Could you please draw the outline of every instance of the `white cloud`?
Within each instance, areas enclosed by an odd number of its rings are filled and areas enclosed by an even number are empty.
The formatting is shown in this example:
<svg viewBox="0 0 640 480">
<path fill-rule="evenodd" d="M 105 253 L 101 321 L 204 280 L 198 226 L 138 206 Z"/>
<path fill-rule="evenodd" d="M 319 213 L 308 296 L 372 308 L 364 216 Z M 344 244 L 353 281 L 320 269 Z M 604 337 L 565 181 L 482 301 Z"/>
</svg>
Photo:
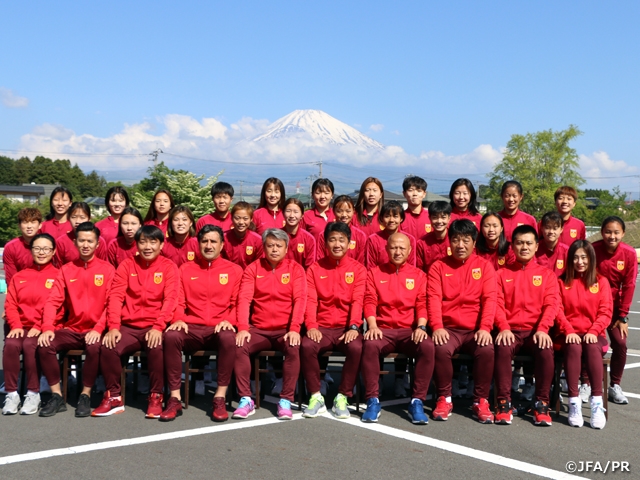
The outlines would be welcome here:
<svg viewBox="0 0 640 480">
<path fill-rule="evenodd" d="M 631 175 L 638 173 L 638 168 L 627 164 L 624 160 L 612 160 L 607 152 L 601 151 L 597 151 L 590 155 L 580 154 L 579 159 L 582 175 L 589 178 L 589 182 L 599 182 L 598 177 L 603 177 Z M 606 181 L 610 184 L 610 180 L 602 179 L 602 181 Z"/>
<path fill-rule="evenodd" d="M 486 173 L 490 172 L 493 168 L 503 157 L 502 149 L 496 149 L 492 146 L 488 144 L 482 144 L 469 153 L 458 155 L 447 155 L 440 151 L 430 151 L 421 153 L 419 158 L 423 161 L 427 163 L 426 168 L 444 173 L 458 173 L 473 174 Z"/>
<path fill-rule="evenodd" d="M 29 100 L 25 97 L 20 96 L 14 93 L 13 90 L 4 87 L 0 87 L 0 100 L 5 107 L 10 108 L 25 108 L 29 105 Z"/>
<path fill-rule="evenodd" d="M 401 135 L 400 134 L 399 130 L 395 130 L 391 132 L 393 134 L 397 136 Z"/>
<path fill-rule="evenodd" d="M 377 132 L 379 132 L 383 130 L 384 129 L 384 125 L 382 124 L 373 124 L 370 126 L 370 130 Z"/>
</svg>

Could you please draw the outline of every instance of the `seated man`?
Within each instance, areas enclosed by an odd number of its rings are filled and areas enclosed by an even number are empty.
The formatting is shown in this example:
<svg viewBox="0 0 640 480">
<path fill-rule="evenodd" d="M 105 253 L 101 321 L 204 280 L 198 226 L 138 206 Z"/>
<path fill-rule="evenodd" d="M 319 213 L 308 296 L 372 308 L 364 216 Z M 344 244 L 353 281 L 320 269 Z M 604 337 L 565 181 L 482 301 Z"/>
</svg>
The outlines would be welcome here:
<svg viewBox="0 0 640 480">
<path fill-rule="evenodd" d="M 321 394 L 320 368 L 318 355 L 327 351 L 338 350 L 346 354 L 338 396 L 334 400 L 333 411 L 336 417 L 343 419 L 350 416 L 347 406 L 357 378 L 362 350 L 362 338 L 359 331 L 362 321 L 362 314 L 367 271 L 364 266 L 356 260 L 348 256 L 351 233 L 349 226 L 343 223 L 328 223 L 324 230 L 325 246 L 328 255 L 311 266 L 307 272 L 307 301 L 305 317 L 307 332 L 301 343 L 302 370 L 311 396 L 308 408 L 302 414 L 306 417 L 315 417 L 326 411 L 324 399 Z"/>
<path fill-rule="evenodd" d="M 435 420 L 447 420 L 451 415 L 453 407 L 451 399 L 453 368 L 451 358 L 458 353 L 465 353 L 474 356 L 473 365 L 474 391 L 473 416 L 481 423 L 492 423 L 493 419 L 488 400 L 493 371 L 494 353 L 491 335 L 496 307 L 496 273 L 492 264 L 474 253 L 478 229 L 469 219 L 452 221 L 448 233 L 451 245 L 452 255 L 437 261 L 430 268 L 428 278 L 428 300 L 430 325 L 433 330 L 433 341 L 435 345 L 435 365 L 434 378 L 437 389 L 437 404 L 432 414 Z"/>
<path fill-rule="evenodd" d="M 233 418 L 246 418 L 254 413 L 254 403 L 250 396 L 251 355 L 262 350 L 271 349 L 283 352 L 285 356 L 283 367 L 283 385 L 277 410 L 278 419 L 285 420 L 292 418 L 291 402 L 294 398 L 296 384 L 300 369 L 300 330 L 303 320 L 306 302 L 306 279 L 303 267 L 291 259 L 285 259 L 289 238 L 287 233 L 279 229 L 267 229 L 263 234 L 264 257 L 251 263 L 244 271 L 238 299 L 238 332 L 236 336 L 237 353 L 234 367 L 238 391 L 241 397 L 238 408 L 234 411 Z"/>
<path fill-rule="evenodd" d="M 236 306 L 240 283 L 243 271 L 240 267 L 220 256 L 224 243 L 224 237 L 222 228 L 206 223 L 197 234 L 200 255 L 196 257 L 196 261 L 183 264 L 179 270 L 179 284 L 178 305 L 170 325 L 164 335 L 164 357 L 165 369 L 170 391 L 170 396 L 165 409 L 160 416 L 160 421 L 170 421 L 182 413 L 180 392 L 182 369 L 182 351 L 193 352 L 199 350 L 217 350 L 218 387 L 214 395 L 212 418 L 216 421 L 224 421 L 228 419 L 225 402 L 226 393 L 232 376 L 236 353 L 235 340 Z"/>
<path fill-rule="evenodd" d="M 495 381 L 498 402 L 495 419 L 498 424 L 511 424 L 512 412 L 510 392 L 512 375 L 511 362 L 517 353 L 525 353 L 534 355 L 535 396 L 537 400 L 534 412 L 534 421 L 536 425 L 551 426 L 551 418 L 549 414 L 549 396 L 554 370 L 554 357 L 552 341 L 548 333 L 555 321 L 559 302 L 558 283 L 553 271 L 538 264 L 535 260 L 535 255 L 538 248 L 538 237 L 535 229 L 528 225 L 521 225 L 514 230 L 512 238 L 512 246 L 517 263 L 498 271 L 498 302 L 495 323 L 500 331 L 495 340 Z"/>
<path fill-rule="evenodd" d="M 44 308 L 42 325 L 34 327 L 43 332 L 38 339 L 38 352 L 42 370 L 51 388 L 52 397 L 42 408 L 39 415 L 43 417 L 49 417 L 66 410 L 60 386 L 60 368 L 56 352 L 76 349 L 87 351 L 83 367 L 83 386 L 75 413 L 75 417 L 87 417 L 91 414 L 90 401 L 91 390 L 98 375 L 101 338 L 105 328 L 105 311 L 110 289 L 115 273 L 114 267 L 107 262 L 96 257 L 100 234 L 100 230 L 90 222 L 85 222 L 76 227 L 74 242 L 79 253 L 79 259 L 67 263 L 62 266 L 54 283 Z M 66 321 L 56 322 L 60 308 L 64 308 Z"/>
<path fill-rule="evenodd" d="M 364 311 L 368 329 L 364 336 L 364 345 L 361 363 L 364 382 L 367 407 L 362 417 L 362 422 L 377 422 L 381 409 L 378 397 L 379 391 L 380 358 L 392 352 L 402 353 L 416 359 L 412 396 L 409 406 L 409 416 L 414 424 L 428 424 L 428 419 L 424 412 L 423 402 L 426 398 L 434 366 L 434 346 L 427 334 L 426 275 L 420 269 L 407 263 L 411 250 L 409 238 L 404 233 L 395 233 L 389 237 L 387 245 L 388 263 L 376 267 L 368 272 L 364 306 Z"/>
<path fill-rule="evenodd" d="M 160 255 L 165 237 L 161 229 L 152 225 L 145 225 L 137 231 L 135 238 L 139 255 L 124 260 L 118 268 L 113 282 L 107 308 L 107 326 L 109 330 L 103 338 L 100 356 L 100 368 L 105 380 L 107 390 L 100 405 L 92 412 L 92 416 L 107 416 L 124 412 L 124 405 L 121 395 L 121 359 L 136 351 L 145 350 L 147 355 L 150 384 L 150 392 L 146 418 L 159 418 L 162 412 L 164 373 L 162 334 L 167 324 L 173 317 L 178 295 L 178 271 L 174 262 Z"/>
</svg>

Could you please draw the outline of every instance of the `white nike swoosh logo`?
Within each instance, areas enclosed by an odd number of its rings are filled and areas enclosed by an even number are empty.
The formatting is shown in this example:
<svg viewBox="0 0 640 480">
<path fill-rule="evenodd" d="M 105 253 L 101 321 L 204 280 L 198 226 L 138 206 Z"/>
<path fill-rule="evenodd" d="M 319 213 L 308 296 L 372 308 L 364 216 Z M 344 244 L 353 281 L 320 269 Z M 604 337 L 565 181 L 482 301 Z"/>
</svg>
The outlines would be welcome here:
<svg viewBox="0 0 640 480">
<path fill-rule="evenodd" d="M 265 277 L 261 275 L 257 275 L 257 278 L 263 278 Z"/>
<path fill-rule="evenodd" d="M 453 276 L 453 274 L 447 273 L 444 275 L 447 277 Z"/>
<path fill-rule="evenodd" d="M 74 282 L 78 280 L 76 279 L 70 279 L 70 282 Z"/>
<path fill-rule="evenodd" d="M 380 280 L 380 283 L 388 283 L 388 280 Z"/>
<path fill-rule="evenodd" d="M 506 279 L 506 282 L 511 282 L 514 280 L 512 279 Z"/>
<path fill-rule="evenodd" d="M 325 279 L 329 277 L 327 276 L 320 276 L 321 279 Z"/>
</svg>

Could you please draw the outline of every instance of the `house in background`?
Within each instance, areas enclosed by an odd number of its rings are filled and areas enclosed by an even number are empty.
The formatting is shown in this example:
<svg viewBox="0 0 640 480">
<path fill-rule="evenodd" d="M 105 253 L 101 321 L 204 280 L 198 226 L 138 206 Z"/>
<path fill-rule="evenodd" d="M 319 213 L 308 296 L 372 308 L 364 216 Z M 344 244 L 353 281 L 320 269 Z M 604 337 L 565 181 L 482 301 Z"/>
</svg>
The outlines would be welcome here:
<svg viewBox="0 0 640 480">
<path fill-rule="evenodd" d="M 102 216 L 107 213 L 104 197 L 87 197 L 84 201 L 89 205 L 92 211 L 92 216 Z"/>
<path fill-rule="evenodd" d="M 44 186 L 28 184 L 20 186 L 10 185 L 0 185 L 0 195 L 14 202 L 25 202 L 38 204 L 42 201 L 41 199 L 45 194 Z"/>
</svg>

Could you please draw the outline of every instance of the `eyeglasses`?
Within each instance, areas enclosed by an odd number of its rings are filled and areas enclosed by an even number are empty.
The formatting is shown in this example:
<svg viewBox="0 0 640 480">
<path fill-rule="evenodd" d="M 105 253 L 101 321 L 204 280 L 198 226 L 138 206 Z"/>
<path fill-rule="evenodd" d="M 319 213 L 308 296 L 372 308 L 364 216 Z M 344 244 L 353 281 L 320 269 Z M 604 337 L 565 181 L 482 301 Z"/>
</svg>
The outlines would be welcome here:
<svg viewBox="0 0 640 480">
<path fill-rule="evenodd" d="M 40 253 L 49 254 L 53 251 L 53 248 L 51 247 L 32 247 L 31 250 L 36 253 Z"/>
</svg>

